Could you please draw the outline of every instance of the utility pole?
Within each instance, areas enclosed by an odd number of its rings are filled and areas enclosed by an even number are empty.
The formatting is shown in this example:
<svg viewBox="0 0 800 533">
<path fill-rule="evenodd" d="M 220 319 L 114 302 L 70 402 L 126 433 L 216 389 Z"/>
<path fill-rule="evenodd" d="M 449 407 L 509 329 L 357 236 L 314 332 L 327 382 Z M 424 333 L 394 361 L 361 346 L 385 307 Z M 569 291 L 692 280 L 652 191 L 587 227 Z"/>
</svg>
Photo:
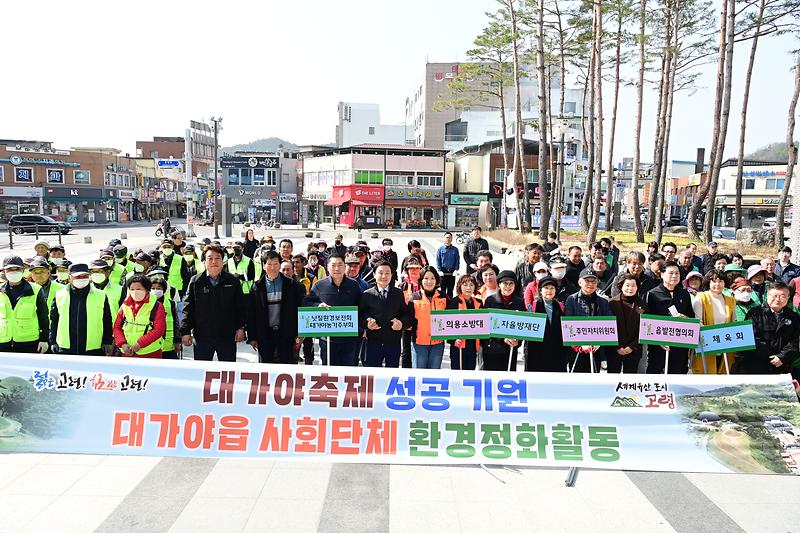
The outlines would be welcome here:
<svg viewBox="0 0 800 533">
<path fill-rule="evenodd" d="M 214 207 L 214 238 L 218 240 L 219 238 L 219 226 L 221 223 L 221 204 L 222 200 L 221 193 L 221 183 L 219 179 L 218 164 L 219 164 L 218 151 L 218 138 L 219 124 L 223 121 L 222 117 L 216 118 L 212 116 L 209 120 L 213 123 L 214 131 L 214 150 L 213 181 L 215 186 Z"/>
</svg>

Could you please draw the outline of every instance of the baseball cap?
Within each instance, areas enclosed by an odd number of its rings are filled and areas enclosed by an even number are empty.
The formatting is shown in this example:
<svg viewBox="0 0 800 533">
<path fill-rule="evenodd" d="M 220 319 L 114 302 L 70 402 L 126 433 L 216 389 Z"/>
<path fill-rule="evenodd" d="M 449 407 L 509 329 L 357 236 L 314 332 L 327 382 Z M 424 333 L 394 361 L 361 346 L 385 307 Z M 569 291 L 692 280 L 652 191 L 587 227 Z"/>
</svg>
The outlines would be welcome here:
<svg viewBox="0 0 800 533">
<path fill-rule="evenodd" d="M 11 255 L 4 258 L 3 263 L 3 268 L 11 267 L 15 267 L 24 268 L 25 265 L 21 257 L 15 255 Z"/>
<path fill-rule="evenodd" d="M 593 278 L 597 279 L 597 275 L 596 274 L 593 270 L 588 269 L 584 269 L 580 272 L 579 279 L 589 278 Z"/>
</svg>

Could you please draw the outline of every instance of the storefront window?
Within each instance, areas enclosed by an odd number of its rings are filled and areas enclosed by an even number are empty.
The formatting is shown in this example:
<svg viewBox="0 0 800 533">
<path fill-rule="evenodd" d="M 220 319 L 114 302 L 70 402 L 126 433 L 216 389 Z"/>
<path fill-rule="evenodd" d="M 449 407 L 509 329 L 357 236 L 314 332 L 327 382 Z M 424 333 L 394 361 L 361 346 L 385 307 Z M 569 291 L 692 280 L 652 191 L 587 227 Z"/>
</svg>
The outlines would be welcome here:
<svg viewBox="0 0 800 533">
<path fill-rule="evenodd" d="M 18 214 L 18 202 L 15 200 L 4 200 L 0 200 L 0 221 L 3 223 L 7 223 L 10 217 L 14 215 Z"/>
<path fill-rule="evenodd" d="M 116 206 L 116 202 L 106 202 L 106 217 L 108 222 L 116 222 L 117 220 Z"/>
<path fill-rule="evenodd" d="M 47 169 L 47 182 L 51 184 L 64 184 L 64 173 L 63 169 Z"/>
<path fill-rule="evenodd" d="M 495 177 L 494 181 L 497 182 L 504 182 L 505 176 L 505 169 L 496 169 L 495 172 Z"/>
<path fill-rule="evenodd" d="M 239 185 L 239 170 L 237 169 L 228 169 L 228 185 L 237 186 Z"/>
<path fill-rule="evenodd" d="M 252 180 L 251 169 L 247 168 L 240 169 L 240 184 L 243 186 L 248 186 L 252 185 Z"/>
<path fill-rule="evenodd" d="M 269 186 L 273 187 L 277 186 L 277 169 L 267 169 L 266 181 L 267 186 Z"/>
</svg>

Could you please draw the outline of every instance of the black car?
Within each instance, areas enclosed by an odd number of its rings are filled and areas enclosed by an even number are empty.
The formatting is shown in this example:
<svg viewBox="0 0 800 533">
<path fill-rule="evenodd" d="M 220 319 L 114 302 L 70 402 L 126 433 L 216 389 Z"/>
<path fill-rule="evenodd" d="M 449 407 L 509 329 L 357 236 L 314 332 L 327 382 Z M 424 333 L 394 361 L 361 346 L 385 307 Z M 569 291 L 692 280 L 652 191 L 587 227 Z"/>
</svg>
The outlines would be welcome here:
<svg viewBox="0 0 800 533">
<path fill-rule="evenodd" d="M 38 230 L 39 233 L 58 233 L 67 234 L 72 230 L 72 226 L 68 222 L 58 221 L 48 216 L 35 214 L 28 214 L 26 215 L 15 215 L 11 216 L 8 223 L 9 227 L 14 234 L 34 233 Z"/>
</svg>

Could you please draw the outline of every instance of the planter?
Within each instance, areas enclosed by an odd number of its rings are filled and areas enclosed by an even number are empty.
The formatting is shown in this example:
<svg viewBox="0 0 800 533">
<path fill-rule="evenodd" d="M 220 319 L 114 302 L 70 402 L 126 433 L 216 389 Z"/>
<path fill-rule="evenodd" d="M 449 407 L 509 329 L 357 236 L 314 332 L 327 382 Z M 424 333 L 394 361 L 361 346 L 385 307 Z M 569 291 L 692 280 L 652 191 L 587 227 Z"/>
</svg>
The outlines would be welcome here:
<svg viewBox="0 0 800 533">
<path fill-rule="evenodd" d="M 379 236 L 378 232 L 373 232 L 370 234 L 370 238 L 375 239 L 379 238 Z"/>
</svg>

